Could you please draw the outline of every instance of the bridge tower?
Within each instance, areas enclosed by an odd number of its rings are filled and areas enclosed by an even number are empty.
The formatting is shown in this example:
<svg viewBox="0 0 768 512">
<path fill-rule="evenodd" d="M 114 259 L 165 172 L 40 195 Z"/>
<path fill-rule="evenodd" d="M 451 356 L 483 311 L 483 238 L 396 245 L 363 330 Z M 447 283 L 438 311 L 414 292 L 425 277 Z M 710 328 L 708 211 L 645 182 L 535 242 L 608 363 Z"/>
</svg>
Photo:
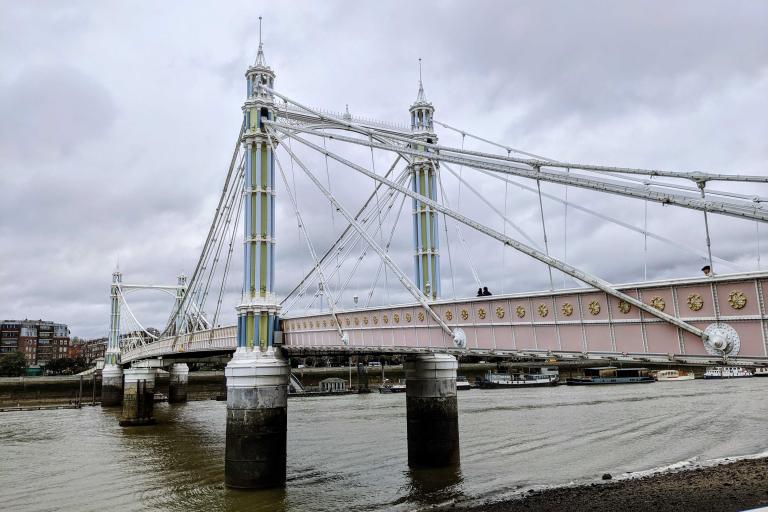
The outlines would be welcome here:
<svg viewBox="0 0 768 512">
<path fill-rule="evenodd" d="M 438 218 L 436 212 L 429 206 L 414 198 L 412 202 L 413 212 L 413 234 L 415 283 L 425 295 L 431 299 L 437 299 L 440 295 L 440 268 Z M 414 149 L 425 150 L 424 143 L 437 143 L 437 137 L 433 125 L 434 107 L 426 98 L 421 77 L 421 61 L 419 61 L 420 69 L 419 89 L 416 100 L 409 108 Z M 437 184 L 438 164 L 423 157 L 414 157 L 410 166 L 410 180 L 413 191 L 430 199 L 437 200 Z"/>
<path fill-rule="evenodd" d="M 112 276 L 111 295 L 110 293 L 111 303 L 110 327 L 106 352 L 105 353 L 105 363 L 102 373 L 102 406 L 116 406 L 121 404 L 123 392 L 123 370 L 119 363 L 120 350 L 119 343 L 120 315 L 119 288 L 122 281 L 122 275 L 119 271 L 115 271 Z"/>
<path fill-rule="evenodd" d="M 274 87 L 275 72 L 266 64 L 261 37 L 256 60 L 246 71 L 247 97 L 243 107 L 245 129 L 241 141 L 244 153 L 244 273 L 242 302 L 237 308 L 237 349 L 225 372 L 227 380 L 227 416 L 225 462 L 225 484 L 237 488 L 265 488 L 284 486 L 286 475 L 287 387 L 289 376 L 288 366 L 274 346 L 274 332 L 278 320 L 279 304 L 274 293 L 275 203 L 274 158 L 266 126 L 262 121 L 275 119 L 274 97 L 270 90 Z"/>
</svg>

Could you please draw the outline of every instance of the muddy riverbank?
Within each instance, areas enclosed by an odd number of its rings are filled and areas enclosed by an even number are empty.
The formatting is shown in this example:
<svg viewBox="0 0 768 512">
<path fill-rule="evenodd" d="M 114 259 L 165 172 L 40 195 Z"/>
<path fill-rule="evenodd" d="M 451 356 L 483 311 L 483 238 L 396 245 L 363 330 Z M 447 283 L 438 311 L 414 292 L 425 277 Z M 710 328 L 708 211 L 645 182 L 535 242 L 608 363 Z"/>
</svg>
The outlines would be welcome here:
<svg viewBox="0 0 768 512">
<path fill-rule="evenodd" d="M 447 509 L 471 512 L 557 512 L 561 511 L 578 512 L 613 512 L 621 510 L 627 512 L 661 512 L 665 511 L 686 512 L 718 512 L 741 511 L 768 505 L 768 458 L 723 461 L 711 466 L 679 469 L 637 478 L 629 478 L 575 486 L 551 488 L 537 491 L 530 491 L 510 499 L 496 503 L 487 502 L 470 506 L 452 505 Z"/>
</svg>

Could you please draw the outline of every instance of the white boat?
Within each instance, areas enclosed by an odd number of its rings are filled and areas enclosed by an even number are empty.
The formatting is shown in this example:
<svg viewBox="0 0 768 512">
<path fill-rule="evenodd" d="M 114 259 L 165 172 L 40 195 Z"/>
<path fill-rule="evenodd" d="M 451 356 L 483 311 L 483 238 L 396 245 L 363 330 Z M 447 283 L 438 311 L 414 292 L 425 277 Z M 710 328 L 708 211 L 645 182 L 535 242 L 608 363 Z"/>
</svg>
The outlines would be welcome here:
<svg viewBox="0 0 768 512">
<path fill-rule="evenodd" d="M 457 391 L 466 390 L 467 390 L 471 389 L 471 385 L 466 377 L 462 376 L 457 376 L 456 383 L 456 385 Z"/>
<path fill-rule="evenodd" d="M 743 367 L 723 366 L 719 366 L 717 367 L 712 367 L 708 368 L 704 375 L 704 379 L 718 379 L 741 378 L 754 377 L 753 373 Z"/>
<path fill-rule="evenodd" d="M 694 374 L 691 372 L 681 372 L 677 370 L 661 370 L 657 372 L 656 371 L 655 376 L 656 380 L 660 382 L 673 381 L 683 381 L 694 380 Z"/>
<path fill-rule="evenodd" d="M 768 377 L 768 367 L 758 367 L 760 368 L 755 368 L 754 372 L 754 376 L 757 377 Z"/>
</svg>

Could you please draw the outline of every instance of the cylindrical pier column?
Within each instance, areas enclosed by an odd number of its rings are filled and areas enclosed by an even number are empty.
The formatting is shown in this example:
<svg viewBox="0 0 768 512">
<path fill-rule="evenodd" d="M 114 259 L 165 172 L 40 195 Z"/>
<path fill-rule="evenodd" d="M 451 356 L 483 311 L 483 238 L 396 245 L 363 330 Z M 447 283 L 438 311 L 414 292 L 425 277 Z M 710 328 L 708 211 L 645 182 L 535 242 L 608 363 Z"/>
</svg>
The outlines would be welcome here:
<svg viewBox="0 0 768 512">
<path fill-rule="evenodd" d="M 225 370 L 227 382 L 227 414 L 225 460 L 225 483 L 228 487 L 249 489 L 280 487 L 285 484 L 286 474 L 287 390 L 289 378 L 289 366 L 272 348 L 263 353 L 258 349 L 240 347 Z"/>
<path fill-rule="evenodd" d="M 172 403 L 187 402 L 187 389 L 189 369 L 188 365 L 184 363 L 177 363 L 172 365 L 169 377 L 169 383 L 168 402 Z"/>
<path fill-rule="evenodd" d="M 422 354 L 408 357 L 405 363 L 407 415 L 408 465 L 416 468 L 433 467 L 443 467 L 458 464 L 460 460 L 456 379 L 458 364 L 456 358 L 448 354 Z"/>
<path fill-rule="evenodd" d="M 138 426 L 155 424 L 155 420 L 153 416 L 154 394 L 156 369 L 140 367 L 125 370 L 122 416 L 119 421 L 120 426 Z"/>
<path fill-rule="evenodd" d="M 103 367 L 102 374 L 101 401 L 102 407 L 108 407 L 117 406 L 121 404 L 123 396 L 123 371 L 120 365 L 108 364 Z"/>
</svg>

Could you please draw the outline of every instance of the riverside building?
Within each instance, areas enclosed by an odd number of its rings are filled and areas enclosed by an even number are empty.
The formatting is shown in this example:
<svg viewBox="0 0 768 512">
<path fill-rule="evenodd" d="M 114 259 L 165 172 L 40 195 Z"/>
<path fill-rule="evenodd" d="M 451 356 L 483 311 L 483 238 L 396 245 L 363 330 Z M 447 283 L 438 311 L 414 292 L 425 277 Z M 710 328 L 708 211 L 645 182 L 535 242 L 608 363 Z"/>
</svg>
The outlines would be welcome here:
<svg viewBox="0 0 768 512">
<path fill-rule="evenodd" d="M 49 360 L 67 357 L 70 351 L 70 332 L 67 325 L 49 321 L 24 319 L 26 320 L 5 320 L 0 323 L 0 353 L 7 353 L 17 351 L 22 352 L 25 356 L 28 366 L 40 365 L 45 366 Z"/>
</svg>

